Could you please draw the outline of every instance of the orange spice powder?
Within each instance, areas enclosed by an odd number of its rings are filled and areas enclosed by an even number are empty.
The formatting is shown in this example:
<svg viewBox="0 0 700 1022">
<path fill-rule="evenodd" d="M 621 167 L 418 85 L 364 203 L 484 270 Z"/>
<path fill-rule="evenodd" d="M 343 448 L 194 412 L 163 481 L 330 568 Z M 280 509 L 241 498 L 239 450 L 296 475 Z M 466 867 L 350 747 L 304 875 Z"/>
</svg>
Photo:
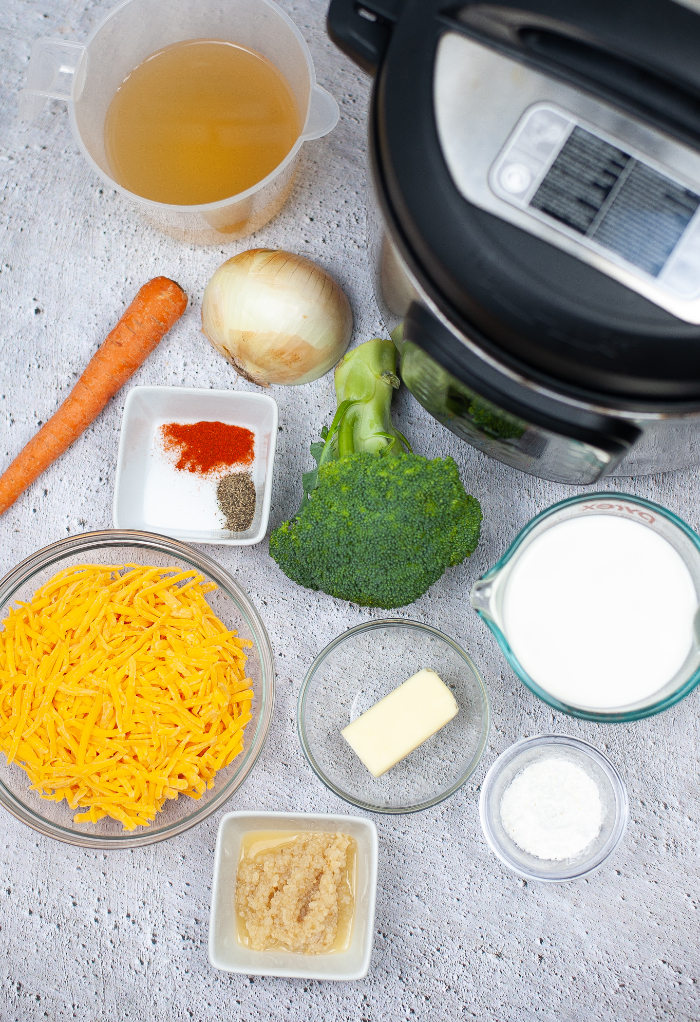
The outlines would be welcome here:
<svg viewBox="0 0 700 1022">
<path fill-rule="evenodd" d="M 193 424 L 167 423 L 159 428 L 165 451 L 177 455 L 178 459 L 174 464 L 177 469 L 199 474 L 204 474 L 235 465 L 250 465 L 254 457 L 254 433 L 246 428 L 217 421 L 201 421 Z"/>
</svg>

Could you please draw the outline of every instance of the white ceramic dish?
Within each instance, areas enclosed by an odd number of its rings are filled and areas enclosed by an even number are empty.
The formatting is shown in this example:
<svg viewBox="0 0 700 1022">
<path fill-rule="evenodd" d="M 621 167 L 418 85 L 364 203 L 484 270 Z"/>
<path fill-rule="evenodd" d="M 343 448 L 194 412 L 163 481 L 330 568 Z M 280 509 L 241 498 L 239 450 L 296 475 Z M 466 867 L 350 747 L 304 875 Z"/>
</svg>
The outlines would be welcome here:
<svg viewBox="0 0 700 1022">
<path fill-rule="evenodd" d="M 161 386 L 133 387 L 127 396 L 123 414 L 114 492 L 113 519 L 115 528 L 155 532 L 191 543 L 237 545 L 252 545 L 262 541 L 268 525 L 278 422 L 277 404 L 269 395 L 240 391 L 210 390 Z M 197 528 L 198 502 L 202 502 L 200 516 L 203 523 L 216 512 L 215 483 L 185 471 L 179 472 L 157 453 L 156 430 L 165 422 L 194 423 L 200 421 L 218 421 L 247 428 L 255 433 L 255 458 L 250 470 L 256 489 L 256 511 L 251 527 L 246 532 L 234 532 L 221 527 Z M 182 492 L 182 505 L 194 510 L 185 514 L 179 504 L 171 499 L 159 499 L 159 495 L 169 492 Z M 193 527 L 186 527 L 190 513 Z"/>
<path fill-rule="evenodd" d="M 226 814 L 220 822 L 216 845 L 209 933 L 209 961 L 216 969 L 233 973 L 338 981 L 363 979 L 369 968 L 373 939 L 376 894 L 378 851 L 377 831 L 373 822 L 365 818 L 341 815 L 240 811 Z M 256 951 L 240 943 L 237 938 L 235 902 L 236 876 L 243 834 L 260 830 L 342 832 L 354 837 L 357 847 L 357 867 L 355 909 L 350 946 L 345 951 L 316 955 L 308 955 L 274 950 Z"/>
</svg>

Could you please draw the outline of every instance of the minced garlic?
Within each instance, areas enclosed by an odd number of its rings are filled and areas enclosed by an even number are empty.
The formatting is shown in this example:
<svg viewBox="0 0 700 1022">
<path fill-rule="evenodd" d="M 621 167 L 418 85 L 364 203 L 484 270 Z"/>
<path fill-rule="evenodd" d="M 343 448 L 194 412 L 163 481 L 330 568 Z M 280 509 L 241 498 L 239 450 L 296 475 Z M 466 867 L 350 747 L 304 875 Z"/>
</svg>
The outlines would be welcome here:
<svg viewBox="0 0 700 1022">
<path fill-rule="evenodd" d="M 339 936 L 349 929 L 353 904 L 352 886 L 349 879 L 348 860 L 353 842 L 349 835 L 308 832 L 301 832 L 288 838 L 282 843 L 255 854 L 244 853 L 238 866 L 236 905 L 244 926 L 243 941 L 255 950 L 264 950 L 280 946 L 289 951 L 318 954 L 336 950 Z M 255 845 L 251 845 L 250 852 L 255 853 Z"/>
</svg>

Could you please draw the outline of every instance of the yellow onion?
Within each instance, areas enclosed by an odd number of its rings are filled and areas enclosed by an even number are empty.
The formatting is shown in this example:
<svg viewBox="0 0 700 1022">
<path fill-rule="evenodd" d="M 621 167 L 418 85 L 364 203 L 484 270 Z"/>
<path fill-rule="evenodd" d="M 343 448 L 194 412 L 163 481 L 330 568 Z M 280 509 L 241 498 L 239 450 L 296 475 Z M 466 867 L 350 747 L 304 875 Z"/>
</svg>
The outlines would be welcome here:
<svg viewBox="0 0 700 1022">
<path fill-rule="evenodd" d="M 342 357 L 351 339 L 353 319 L 348 299 L 340 287 L 325 271 L 308 259 L 282 251 L 254 248 L 225 261 L 216 271 L 205 289 L 202 306 L 203 331 L 212 344 L 243 377 L 262 386 L 273 384 L 298 385 L 316 380 L 330 370 Z"/>
</svg>

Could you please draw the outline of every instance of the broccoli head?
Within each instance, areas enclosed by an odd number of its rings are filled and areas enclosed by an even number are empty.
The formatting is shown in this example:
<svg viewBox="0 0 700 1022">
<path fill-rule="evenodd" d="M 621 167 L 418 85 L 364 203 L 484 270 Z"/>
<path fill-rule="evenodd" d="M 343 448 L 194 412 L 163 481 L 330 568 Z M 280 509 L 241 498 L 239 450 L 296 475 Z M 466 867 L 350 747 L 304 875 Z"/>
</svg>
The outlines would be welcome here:
<svg viewBox="0 0 700 1022">
<path fill-rule="evenodd" d="M 271 535 L 270 553 L 290 578 L 303 586 L 365 606 L 396 608 L 415 601 L 450 567 L 470 555 L 478 542 L 481 514 L 477 500 L 465 493 L 455 462 L 450 458 L 429 460 L 411 453 L 391 458 L 356 452 L 321 467 L 312 499 L 295 521 L 285 523 Z"/>
<path fill-rule="evenodd" d="M 297 516 L 271 533 L 270 554 L 289 577 L 302 586 L 362 605 L 389 609 L 403 606 L 419 598 L 447 569 L 470 555 L 478 543 L 481 518 L 479 502 L 464 491 L 455 462 L 449 457 L 430 460 L 412 453 L 407 441 L 392 424 L 390 414 L 391 395 L 398 382 L 395 372 L 395 351 L 391 342 L 374 339 L 348 353 L 335 372 L 338 411 L 322 442 L 311 446 L 319 467 L 304 476 L 304 498 Z"/>
</svg>

